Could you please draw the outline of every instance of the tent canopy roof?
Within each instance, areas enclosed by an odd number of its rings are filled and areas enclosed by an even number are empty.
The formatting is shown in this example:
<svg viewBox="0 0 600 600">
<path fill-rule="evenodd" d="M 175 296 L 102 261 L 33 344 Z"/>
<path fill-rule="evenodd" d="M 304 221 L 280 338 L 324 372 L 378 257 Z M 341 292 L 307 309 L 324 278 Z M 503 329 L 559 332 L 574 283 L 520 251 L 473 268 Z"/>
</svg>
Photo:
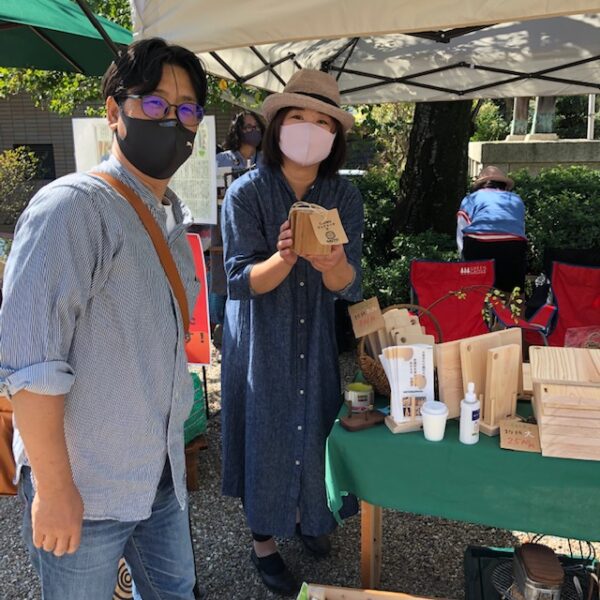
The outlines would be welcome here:
<svg viewBox="0 0 600 600">
<path fill-rule="evenodd" d="M 157 35 L 197 51 L 211 73 L 271 91 L 280 91 L 296 69 L 307 67 L 328 70 L 338 78 L 343 102 L 349 104 L 394 101 L 431 101 L 464 98 L 583 94 L 600 90 L 600 3 L 571 0 L 483 2 L 479 0 L 449 3 L 445 0 L 424 0 L 418 3 L 401 0 L 343 0 L 306 0 L 301 3 L 276 0 L 256 0 L 251 4 L 244 2 L 215 3 L 204 0 L 132 0 L 136 36 L 148 37 Z"/>
</svg>

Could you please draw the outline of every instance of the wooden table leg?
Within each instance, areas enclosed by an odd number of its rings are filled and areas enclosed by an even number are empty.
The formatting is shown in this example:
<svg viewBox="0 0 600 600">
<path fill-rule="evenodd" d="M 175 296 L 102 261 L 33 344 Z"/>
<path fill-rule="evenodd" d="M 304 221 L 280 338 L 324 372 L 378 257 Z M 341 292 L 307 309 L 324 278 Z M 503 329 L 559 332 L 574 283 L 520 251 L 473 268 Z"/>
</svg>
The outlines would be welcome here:
<svg viewBox="0 0 600 600">
<path fill-rule="evenodd" d="M 361 501 L 361 584 L 363 588 L 370 589 L 375 589 L 379 587 L 381 570 L 381 552 L 382 546 L 381 542 L 382 532 L 382 511 L 381 507 Z"/>
</svg>

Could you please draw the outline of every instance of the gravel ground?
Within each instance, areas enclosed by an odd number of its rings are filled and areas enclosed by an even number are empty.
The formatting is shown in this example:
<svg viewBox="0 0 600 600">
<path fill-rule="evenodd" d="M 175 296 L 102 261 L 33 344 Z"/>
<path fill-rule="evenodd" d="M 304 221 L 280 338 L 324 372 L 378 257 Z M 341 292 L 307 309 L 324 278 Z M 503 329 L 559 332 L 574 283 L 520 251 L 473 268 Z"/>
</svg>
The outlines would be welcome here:
<svg viewBox="0 0 600 600">
<path fill-rule="evenodd" d="M 266 600 L 277 597 L 265 589 L 249 559 L 251 539 L 245 523 L 240 503 L 234 499 L 222 497 L 220 493 L 220 419 L 219 364 L 208 369 L 211 416 L 208 427 L 209 448 L 199 455 L 200 490 L 191 494 L 191 512 L 198 573 L 202 583 L 208 590 L 210 600 Z M 467 545 L 507 547 L 528 539 L 526 534 L 441 519 L 384 510 L 383 556 L 381 588 L 414 594 L 450 598 L 464 598 L 463 555 Z M 304 581 L 360 588 L 359 558 L 360 546 L 360 519 L 357 515 L 349 520 L 332 535 L 333 551 L 329 559 L 318 561 L 306 555 L 297 539 L 280 541 L 280 550 L 291 569 Z M 16 498 L 0 498 L 0 600 L 23 600 L 40 598 L 39 586 L 20 537 L 20 505 Z M 341 357 L 342 375 L 347 382 L 355 369 L 353 356 L 348 354 Z M 559 538 L 545 538 L 544 542 L 559 552 L 568 553 L 567 541 Z M 600 544 L 596 544 L 596 552 L 600 555 Z"/>
</svg>

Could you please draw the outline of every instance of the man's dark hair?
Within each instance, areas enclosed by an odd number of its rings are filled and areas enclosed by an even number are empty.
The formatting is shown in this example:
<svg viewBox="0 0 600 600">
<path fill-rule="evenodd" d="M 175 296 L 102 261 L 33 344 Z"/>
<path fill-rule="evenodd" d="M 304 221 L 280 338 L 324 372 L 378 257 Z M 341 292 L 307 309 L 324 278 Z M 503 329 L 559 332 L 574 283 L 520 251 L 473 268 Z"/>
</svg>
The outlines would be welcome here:
<svg viewBox="0 0 600 600">
<path fill-rule="evenodd" d="M 240 149 L 242 142 L 242 138 L 245 116 L 251 116 L 255 119 L 263 137 L 265 132 L 265 127 L 260 117 L 252 111 L 245 110 L 235 115 L 231 122 L 226 138 L 223 144 L 225 150 L 237 151 Z M 262 141 L 257 148 L 257 151 L 261 149 Z"/>
<path fill-rule="evenodd" d="M 281 127 L 287 113 L 296 107 L 287 107 L 279 110 L 267 126 L 262 145 L 263 163 L 267 166 L 274 167 L 281 166 L 283 161 L 283 154 L 280 148 L 279 142 Z M 340 122 L 334 119 L 336 134 L 331 152 L 319 165 L 319 174 L 325 177 L 334 177 L 345 162 L 346 156 L 346 142 L 344 129 Z"/>
<path fill-rule="evenodd" d="M 184 69 L 190 77 L 199 105 L 205 105 L 207 90 L 207 80 L 205 71 L 199 59 L 190 51 L 180 46 L 167 44 L 162 38 L 151 38 L 134 42 L 117 58 L 111 64 L 102 78 L 102 92 L 105 100 L 112 95 L 117 100 L 132 92 L 143 95 L 153 91 L 159 86 L 164 64 L 177 65 Z"/>
</svg>

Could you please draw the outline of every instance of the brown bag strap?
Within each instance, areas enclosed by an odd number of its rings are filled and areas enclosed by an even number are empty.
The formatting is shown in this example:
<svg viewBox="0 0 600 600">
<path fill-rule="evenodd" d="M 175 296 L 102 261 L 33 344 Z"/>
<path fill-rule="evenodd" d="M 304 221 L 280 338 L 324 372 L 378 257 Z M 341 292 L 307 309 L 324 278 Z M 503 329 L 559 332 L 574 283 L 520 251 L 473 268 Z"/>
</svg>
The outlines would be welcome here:
<svg viewBox="0 0 600 600">
<path fill-rule="evenodd" d="M 174 260 L 162 231 L 149 209 L 140 197 L 128 186 L 116 178 L 104 172 L 91 172 L 90 174 L 104 180 L 110 185 L 122 196 L 127 200 L 136 212 L 151 239 L 177 301 L 181 312 L 186 340 L 189 339 L 190 318 L 188 304 L 184 286 Z"/>
</svg>

